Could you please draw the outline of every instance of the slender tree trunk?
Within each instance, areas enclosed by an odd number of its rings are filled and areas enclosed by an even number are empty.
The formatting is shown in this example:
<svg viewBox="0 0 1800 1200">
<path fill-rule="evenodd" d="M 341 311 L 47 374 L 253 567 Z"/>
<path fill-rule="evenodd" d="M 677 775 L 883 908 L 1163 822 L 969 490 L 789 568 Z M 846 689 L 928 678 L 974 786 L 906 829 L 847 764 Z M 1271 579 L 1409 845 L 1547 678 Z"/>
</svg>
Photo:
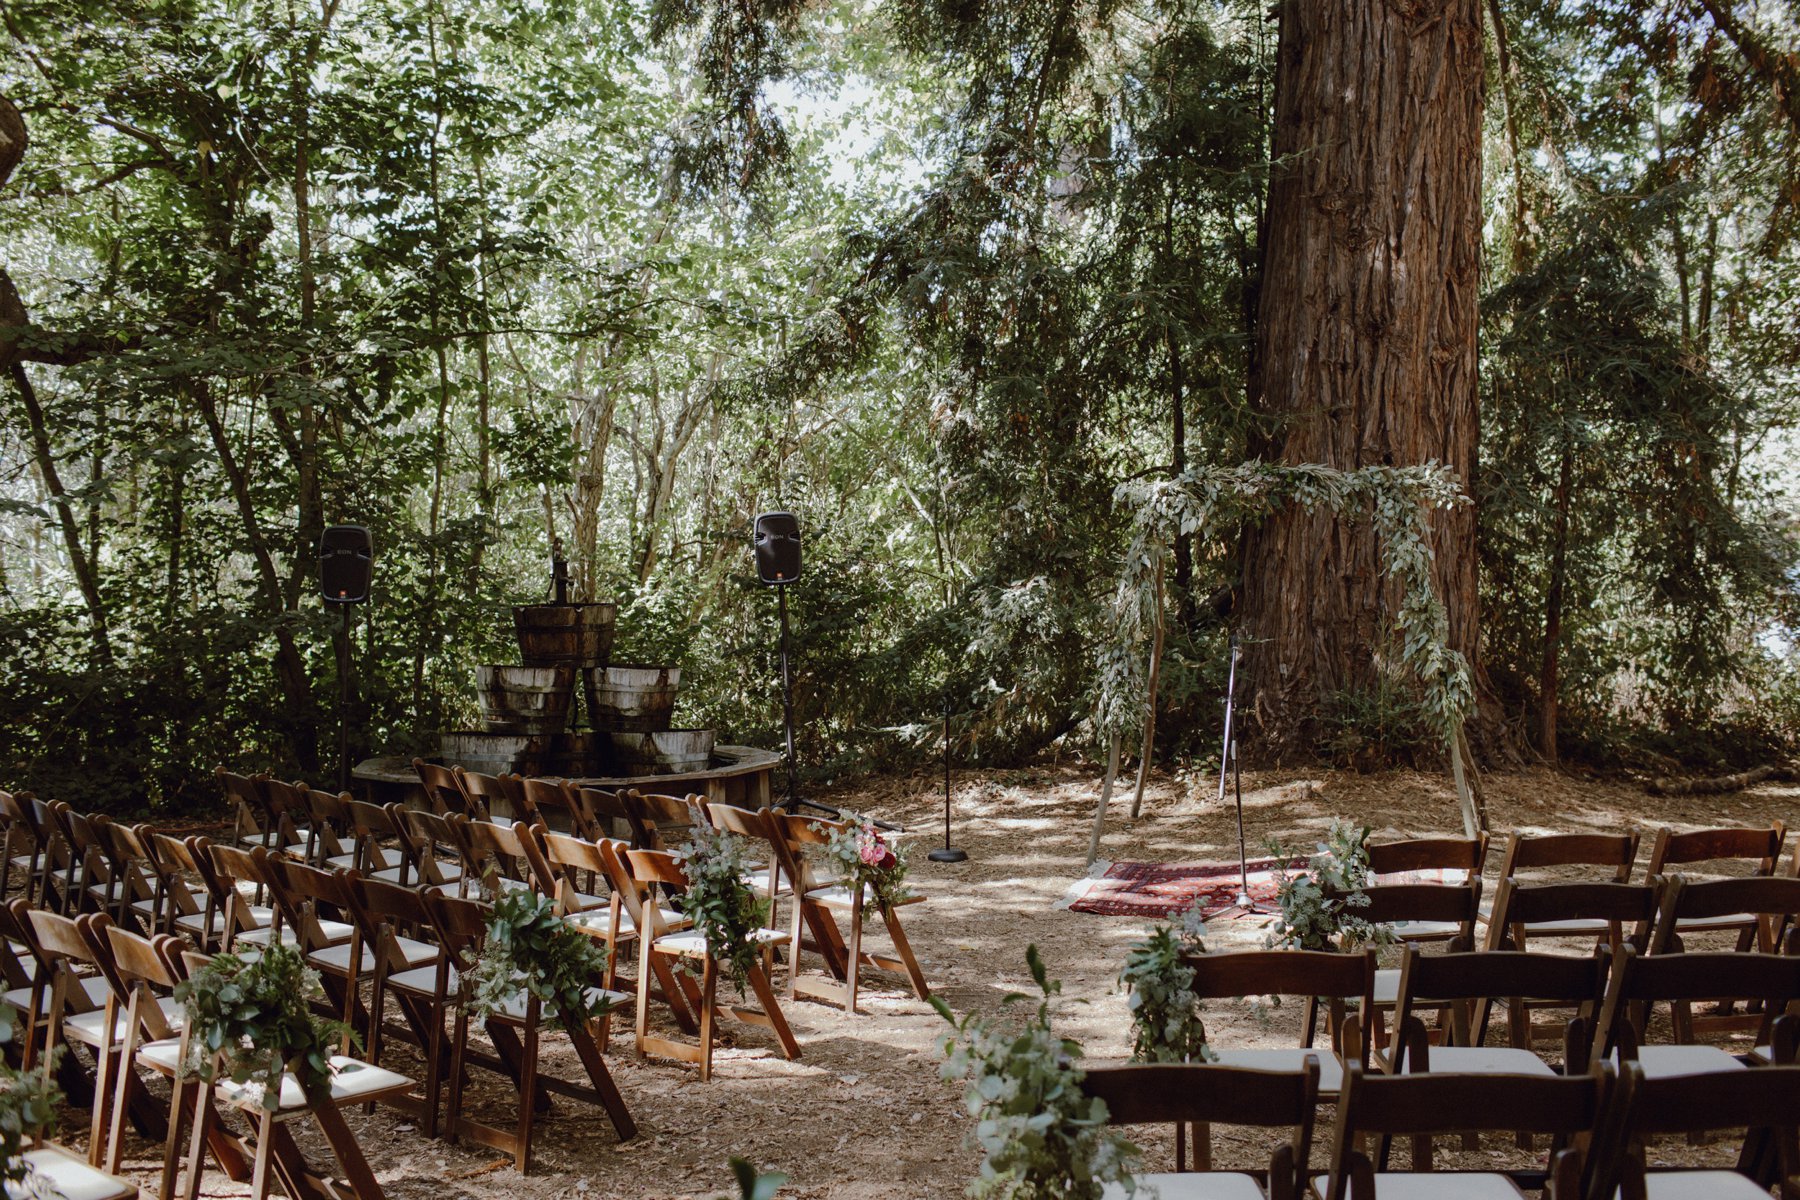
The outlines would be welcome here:
<svg viewBox="0 0 1800 1200">
<path fill-rule="evenodd" d="M 1554 497 L 1555 513 L 1549 582 L 1546 590 L 1544 641 L 1540 674 L 1540 748 L 1546 760 L 1553 766 L 1559 761 L 1558 740 L 1560 646 L 1566 574 L 1566 558 L 1574 451 L 1571 434 L 1564 432 L 1558 481 Z"/>
<path fill-rule="evenodd" d="M 9 365 L 9 372 L 26 412 L 29 438 L 36 466 L 49 503 L 55 511 L 72 571 L 88 611 L 96 661 L 103 665 L 111 664 L 112 655 L 106 610 L 99 588 L 97 573 L 84 545 L 72 502 L 68 496 L 57 471 L 45 414 L 24 364 L 15 358 Z M 2 285 L 5 292 L 15 296 L 10 279 L 5 279 Z"/>
<path fill-rule="evenodd" d="M 1273 146 L 1280 169 L 1272 180 L 1257 328 L 1259 405 L 1271 422 L 1277 461 L 1324 463 L 1342 469 L 1439 461 L 1469 487 L 1475 473 L 1478 426 L 1476 344 L 1480 254 L 1481 119 L 1484 82 L 1481 0 L 1288 0 L 1281 8 Z M 1333 692 L 1367 688 L 1400 597 L 1381 577 L 1381 551 L 1367 521 L 1289 510 L 1277 515 L 1246 538 L 1243 602 L 1250 709 L 1263 720 L 1269 750 L 1301 749 L 1308 719 Z M 1478 610 L 1475 513 L 1468 506 L 1433 516 L 1434 578 L 1448 610 L 1450 645 L 1476 663 Z"/>
</svg>

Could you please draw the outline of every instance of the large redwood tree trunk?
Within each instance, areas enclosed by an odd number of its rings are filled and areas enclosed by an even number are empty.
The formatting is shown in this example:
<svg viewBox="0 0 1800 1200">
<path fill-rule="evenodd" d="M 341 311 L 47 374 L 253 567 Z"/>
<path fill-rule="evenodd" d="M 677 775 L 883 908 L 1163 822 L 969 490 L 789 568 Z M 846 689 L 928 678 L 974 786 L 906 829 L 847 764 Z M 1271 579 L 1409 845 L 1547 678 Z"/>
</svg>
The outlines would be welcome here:
<svg viewBox="0 0 1800 1200">
<path fill-rule="evenodd" d="M 1263 455 L 1287 463 L 1317 462 L 1344 468 L 1442 462 L 1471 488 L 1478 438 L 1476 356 L 1484 65 L 1480 0 L 1286 0 L 1281 4 L 1273 147 L 1278 169 L 1271 183 L 1257 330 L 1255 396 L 1272 432 Z M 1374 678 L 1371 652 L 1381 644 L 1399 598 L 1381 580 L 1381 553 L 1367 521 L 1287 510 L 1246 538 L 1242 599 L 1249 695 L 1268 752 L 1305 753 L 1309 719 L 1332 692 L 1366 688 Z M 1478 643 L 1476 524 L 1472 506 L 1435 519 L 1436 578 L 1449 611 L 1451 644 L 1475 663 Z"/>
</svg>

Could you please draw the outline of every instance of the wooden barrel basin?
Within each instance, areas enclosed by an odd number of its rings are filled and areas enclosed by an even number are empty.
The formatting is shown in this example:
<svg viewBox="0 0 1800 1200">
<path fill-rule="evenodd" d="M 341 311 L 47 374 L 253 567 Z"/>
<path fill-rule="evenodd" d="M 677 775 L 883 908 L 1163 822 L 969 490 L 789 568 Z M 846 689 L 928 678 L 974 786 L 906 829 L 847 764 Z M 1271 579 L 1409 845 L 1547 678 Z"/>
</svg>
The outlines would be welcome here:
<svg viewBox="0 0 1800 1200">
<path fill-rule="evenodd" d="M 543 772 L 550 758 L 550 739 L 541 736 L 473 731 L 446 731 L 439 735 L 440 756 L 446 765 L 458 765 L 476 773 L 495 776 L 511 773 L 537 775 Z"/>
<path fill-rule="evenodd" d="M 620 731 L 665 731 L 670 728 L 680 680 L 680 667 L 671 666 L 610 665 L 583 670 L 584 695 L 590 720 L 596 729 Z"/>
<path fill-rule="evenodd" d="M 571 666 L 518 666 L 488 665 L 479 667 L 477 673 L 483 722 L 489 733 L 544 735 L 559 733 L 567 727 L 576 669 Z"/>
<path fill-rule="evenodd" d="M 614 768 L 627 778 L 675 774 L 707 770 L 715 744 L 715 731 L 674 729 L 658 731 L 612 731 L 610 736 Z"/>
<path fill-rule="evenodd" d="M 513 611 L 516 634 L 523 663 L 532 666 L 598 667 L 606 665 L 612 646 L 617 605 L 610 603 L 514 606 Z"/>
</svg>

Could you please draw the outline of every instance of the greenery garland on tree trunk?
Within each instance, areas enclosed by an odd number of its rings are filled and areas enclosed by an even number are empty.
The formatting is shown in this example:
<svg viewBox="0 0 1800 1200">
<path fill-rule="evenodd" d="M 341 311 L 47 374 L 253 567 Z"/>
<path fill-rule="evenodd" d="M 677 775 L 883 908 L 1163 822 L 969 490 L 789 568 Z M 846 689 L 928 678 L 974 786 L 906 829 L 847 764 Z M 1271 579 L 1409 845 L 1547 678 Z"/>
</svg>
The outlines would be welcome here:
<svg viewBox="0 0 1800 1200">
<path fill-rule="evenodd" d="M 1114 495 L 1134 513 L 1133 531 L 1112 606 L 1111 634 L 1099 647 L 1096 725 L 1103 736 L 1118 737 L 1137 726 L 1147 705 L 1148 687 L 1141 649 L 1155 626 L 1158 569 L 1172 541 L 1205 536 L 1223 542 L 1234 528 L 1262 521 L 1286 503 L 1348 517 L 1367 512 L 1384 550 L 1383 572 L 1402 594 L 1393 619 L 1400 667 L 1420 686 L 1424 713 L 1444 741 L 1468 821 L 1475 812 L 1463 778 L 1462 724 L 1475 703 L 1470 665 L 1448 642 L 1448 617 L 1433 581 L 1429 513 L 1469 503 L 1457 480 L 1443 465 L 1372 466 L 1346 471 L 1317 464 L 1282 465 L 1253 460 L 1235 465 L 1194 467 L 1168 480 L 1127 482 Z"/>
</svg>

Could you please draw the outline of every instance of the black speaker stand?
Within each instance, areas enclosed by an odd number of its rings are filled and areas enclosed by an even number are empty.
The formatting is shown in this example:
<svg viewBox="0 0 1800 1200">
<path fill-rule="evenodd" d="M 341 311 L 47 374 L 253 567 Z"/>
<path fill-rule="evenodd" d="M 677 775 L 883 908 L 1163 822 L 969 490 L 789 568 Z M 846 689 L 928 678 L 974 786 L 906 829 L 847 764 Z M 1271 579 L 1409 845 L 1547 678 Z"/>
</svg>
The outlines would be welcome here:
<svg viewBox="0 0 1800 1200">
<path fill-rule="evenodd" d="M 943 766 L 944 770 L 944 844 L 942 848 L 931 851 L 927 856 L 930 861 L 944 863 L 958 863 L 968 860 L 967 852 L 951 846 L 951 719 L 949 691 L 945 689 Z"/>
</svg>

